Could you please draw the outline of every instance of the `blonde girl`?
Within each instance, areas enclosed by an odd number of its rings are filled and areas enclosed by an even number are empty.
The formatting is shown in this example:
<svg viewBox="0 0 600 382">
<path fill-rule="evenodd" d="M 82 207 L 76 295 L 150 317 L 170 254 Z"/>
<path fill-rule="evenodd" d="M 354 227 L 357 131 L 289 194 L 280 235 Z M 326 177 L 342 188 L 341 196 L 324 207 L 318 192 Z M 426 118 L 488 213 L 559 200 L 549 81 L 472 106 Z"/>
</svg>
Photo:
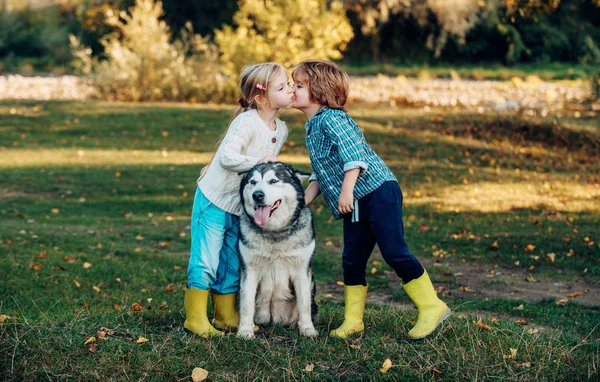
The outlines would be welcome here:
<svg viewBox="0 0 600 382">
<path fill-rule="evenodd" d="M 240 76 L 239 88 L 242 96 L 238 102 L 240 106 L 236 112 L 211 162 L 202 171 L 199 179 L 192 212 L 190 257 L 188 269 L 188 282 L 184 300 L 186 319 L 183 327 L 203 337 L 219 336 L 224 334 L 221 330 L 236 330 L 239 323 L 239 314 L 236 307 L 236 298 L 239 287 L 239 264 L 237 246 L 239 231 L 239 215 L 243 212 L 239 197 L 240 172 L 246 171 L 259 163 L 275 161 L 288 135 L 286 124 L 277 117 L 278 109 L 292 107 L 293 95 L 285 68 L 276 63 L 262 63 L 245 67 Z M 211 293 L 214 315 L 213 326 L 207 316 L 207 309 L 209 289 Z"/>
</svg>

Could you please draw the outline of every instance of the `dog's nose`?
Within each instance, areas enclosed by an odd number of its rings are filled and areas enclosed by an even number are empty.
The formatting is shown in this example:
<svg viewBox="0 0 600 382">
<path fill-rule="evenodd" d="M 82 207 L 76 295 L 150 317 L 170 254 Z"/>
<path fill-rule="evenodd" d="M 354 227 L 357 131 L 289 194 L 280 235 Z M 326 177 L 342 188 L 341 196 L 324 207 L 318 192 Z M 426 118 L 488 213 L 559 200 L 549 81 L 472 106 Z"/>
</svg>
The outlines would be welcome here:
<svg viewBox="0 0 600 382">
<path fill-rule="evenodd" d="M 263 200 L 265 196 L 264 192 L 260 191 L 255 191 L 252 196 L 254 201 L 259 202 Z"/>
</svg>

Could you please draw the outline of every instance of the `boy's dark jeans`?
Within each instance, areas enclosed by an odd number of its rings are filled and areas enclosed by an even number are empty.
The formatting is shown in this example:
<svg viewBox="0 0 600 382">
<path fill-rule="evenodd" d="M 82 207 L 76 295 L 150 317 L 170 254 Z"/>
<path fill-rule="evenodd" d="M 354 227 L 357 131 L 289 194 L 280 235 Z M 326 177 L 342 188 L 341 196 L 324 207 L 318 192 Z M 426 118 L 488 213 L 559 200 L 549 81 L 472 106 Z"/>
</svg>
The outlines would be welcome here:
<svg viewBox="0 0 600 382">
<path fill-rule="evenodd" d="M 418 260 L 410 252 L 404 238 L 404 229 L 402 217 L 402 206 L 403 198 L 401 190 L 397 182 L 393 181 L 386 181 L 379 188 L 359 200 L 359 222 L 351 223 L 351 213 L 344 215 L 344 223 L 343 227 L 344 243 L 342 262 L 344 273 L 344 284 L 349 286 L 354 285 L 366 285 L 366 265 L 374 247 L 377 243 L 386 263 L 393 268 L 399 277 L 406 283 L 423 275 L 424 269 Z"/>
</svg>

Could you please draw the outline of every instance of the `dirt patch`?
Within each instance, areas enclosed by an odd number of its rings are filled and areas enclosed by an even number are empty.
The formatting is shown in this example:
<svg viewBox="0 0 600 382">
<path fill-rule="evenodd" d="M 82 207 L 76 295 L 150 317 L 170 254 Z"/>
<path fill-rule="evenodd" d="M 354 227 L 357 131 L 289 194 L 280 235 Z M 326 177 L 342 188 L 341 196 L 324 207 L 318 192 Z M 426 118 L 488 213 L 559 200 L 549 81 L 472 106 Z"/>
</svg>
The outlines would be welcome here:
<svg viewBox="0 0 600 382">
<path fill-rule="evenodd" d="M 435 282 L 434 285 L 441 296 L 448 295 L 467 298 L 471 297 L 479 299 L 492 298 L 512 299 L 533 302 L 549 299 L 576 302 L 583 305 L 596 307 L 600 306 L 600 284 L 583 281 L 537 280 L 531 278 L 525 270 L 482 265 L 483 264 L 461 264 L 445 266 L 445 273 L 448 278 L 448 282 Z M 412 304 L 408 302 L 399 302 L 392 299 L 392 294 L 401 288 L 398 277 L 392 272 L 385 272 L 382 277 L 389 279 L 388 288 L 374 288 L 369 290 L 369 303 L 384 304 L 389 304 L 399 307 L 412 308 Z M 343 286 L 331 283 L 318 285 L 320 295 L 325 298 L 343 301 Z M 434 266 L 430 264 L 423 264 L 432 274 Z"/>
</svg>

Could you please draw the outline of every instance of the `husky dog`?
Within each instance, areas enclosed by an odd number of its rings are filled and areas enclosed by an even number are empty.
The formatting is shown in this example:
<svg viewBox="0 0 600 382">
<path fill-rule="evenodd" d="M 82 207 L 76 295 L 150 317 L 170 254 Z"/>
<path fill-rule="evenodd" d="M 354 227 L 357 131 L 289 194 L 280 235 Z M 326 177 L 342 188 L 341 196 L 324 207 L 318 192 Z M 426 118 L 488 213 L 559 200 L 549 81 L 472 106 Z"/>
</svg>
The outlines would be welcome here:
<svg viewBox="0 0 600 382">
<path fill-rule="evenodd" d="M 312 259 L 315 255 L 315 234 L 310 209 L 305 206 L 304 193 L 301 180 L 309 175 L 280 162 L 258 164 L 243 175 L 240 187 L 240 195 L 244 212 L 240 218 L 240 237 L 238 243 L 239 247 L 241 276 L 240 295 L 240 322 L 237 335 L 247 338 L 253 338 L 254 321 L 259 324 L 273 324 L 298 325 L 301 334 L 311 337 L 318 336 L 313 324 L 317 320 L 318 308 L 314 300 L 316 289 L 311 268 Z"/>
</svg>

